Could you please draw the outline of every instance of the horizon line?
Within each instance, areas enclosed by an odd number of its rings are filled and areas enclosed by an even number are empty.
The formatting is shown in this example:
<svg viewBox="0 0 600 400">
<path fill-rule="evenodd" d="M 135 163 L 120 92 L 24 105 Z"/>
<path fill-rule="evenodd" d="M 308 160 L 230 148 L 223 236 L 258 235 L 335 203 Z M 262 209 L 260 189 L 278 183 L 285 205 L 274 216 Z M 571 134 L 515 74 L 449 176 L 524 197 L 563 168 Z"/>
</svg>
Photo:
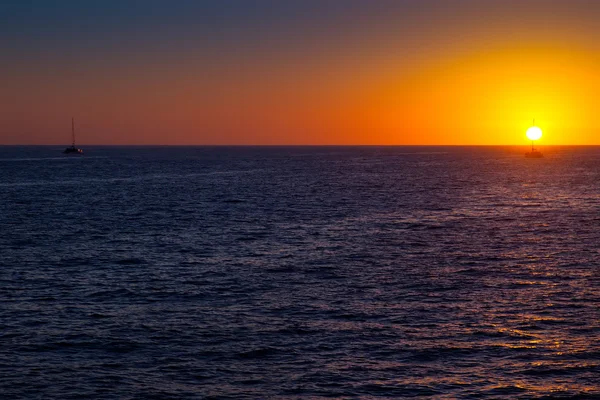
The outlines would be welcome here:
<svg viewBox="0 0 600 400">
<path fill-rule="evenodd" d="M 529 147 L 531 144 L 87 144 L 81 145 L 77 146 L 100 147 Z M 0 147 L 63 147 L 65 144 L 0 144 Z M 536 145 L 539 147 L 599 147 L 600 143 L 596 144 L 558 144 Z"/>
</svg>

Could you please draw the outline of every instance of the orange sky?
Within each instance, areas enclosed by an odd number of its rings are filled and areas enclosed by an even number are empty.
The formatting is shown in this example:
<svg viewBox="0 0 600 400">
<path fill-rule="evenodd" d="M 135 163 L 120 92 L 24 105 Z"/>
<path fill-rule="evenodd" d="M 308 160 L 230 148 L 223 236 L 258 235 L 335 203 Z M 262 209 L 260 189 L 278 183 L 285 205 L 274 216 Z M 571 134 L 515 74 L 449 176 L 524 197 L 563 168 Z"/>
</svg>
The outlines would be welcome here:
<svg viewBox="0 0 600 400">
<path fill-rule="evenodd" d="M 11 45 L 1 57 L 0 144 L 63 144 L 69 141 L 70 116 L 76 117 L 79 143 L 84 144 L 462 144 L 527 144 L 525 132 L 534 117 L 545 133 L 539 144 L 600 144 L 595 125 L 600 79 L 600 26 L 600 5 L 585 0 L 544 2 L 524 1 L 506 8 L 506 2 L 441 1 L 425 0 L 420 7 L 401 1 L 373 10 L 368 2 L 354 1 L 354 11 L 341 14 L 335 6 L 324 12 L 317 3 L 305 9 L 275 10 L 263 15 L 259 9 L 249 22 L 246 10 L 219 9 L 219 24 L 204 32 L 188 21 L 180 9 L 165 23 L 151 19 L 129 31 L 105 16 L 106 21 L 83 9 L 77 11 L 98 26 L 80 41 L 71 31 L 57 30 L 49 39 L 14 27 Z M 51 27 L 65 22 L 57 15 L 39 14 Z M 15 25 L 33 23 L 14 11 Z M 199 20 L 210 10 L 196 10 Z"/>
</svg>

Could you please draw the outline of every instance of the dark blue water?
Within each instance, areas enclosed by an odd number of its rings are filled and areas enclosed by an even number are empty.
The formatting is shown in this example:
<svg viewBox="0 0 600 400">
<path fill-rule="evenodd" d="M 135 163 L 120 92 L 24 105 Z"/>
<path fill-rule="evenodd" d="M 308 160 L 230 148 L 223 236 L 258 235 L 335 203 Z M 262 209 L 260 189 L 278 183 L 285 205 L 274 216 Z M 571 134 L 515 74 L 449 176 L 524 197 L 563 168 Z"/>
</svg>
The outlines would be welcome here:
<svg viewBox="0 0 600 400">
<path fill-rule="evenodd" d="M 66 157 L 55 147 L 0 147 L 0 392 L 3 399 L 329 398 L 424 397 L 437 398 L 600 398 L 600 148 L 548 148 L 542 160 L 525 159 L 521 148 L 418 147 L 176 148 L 87 148 L 84 157 Z"/>
</svg>

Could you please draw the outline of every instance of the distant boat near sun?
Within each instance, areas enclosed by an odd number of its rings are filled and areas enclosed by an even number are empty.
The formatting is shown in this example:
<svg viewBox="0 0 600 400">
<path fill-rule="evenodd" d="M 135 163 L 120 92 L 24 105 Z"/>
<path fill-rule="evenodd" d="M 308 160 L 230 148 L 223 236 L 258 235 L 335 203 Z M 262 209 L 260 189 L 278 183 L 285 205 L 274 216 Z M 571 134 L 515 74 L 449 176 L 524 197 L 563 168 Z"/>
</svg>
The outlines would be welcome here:
<svg viewBox="0 0 600 400">
<path fill-rule="evenodd" d="M 82 155 L 83 154 L 83 150 L 75 146 L 75 133 L 74 122 L 74 118 L 72 118 L 72 144 L 71 146 L 66 148 L 63 152 L 65 154 L 78 154 Z"/>
<path fill-rule="evenodd" d="M 528 129 L 526 133 L 527 137 L 532 141 L 531 151 L 524 154 L 526 158 L 543 158 L 543 154 L 539 151 L 534 148 L 534 141 L 540 139 L 542 135 L 542 131 L 539 127 L 535 126 L 535 118 L 533 121 L 533 126 Z"/>
</svg>

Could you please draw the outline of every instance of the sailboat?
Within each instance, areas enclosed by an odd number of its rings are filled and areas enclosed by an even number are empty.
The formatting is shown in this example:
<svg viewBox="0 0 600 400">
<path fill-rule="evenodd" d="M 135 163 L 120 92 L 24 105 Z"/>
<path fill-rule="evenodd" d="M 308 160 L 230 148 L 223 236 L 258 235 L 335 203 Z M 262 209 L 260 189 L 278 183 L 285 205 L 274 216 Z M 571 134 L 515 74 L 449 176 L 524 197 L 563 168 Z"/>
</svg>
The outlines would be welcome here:
<svg viewBox="0 0 600 400">
<path fill-rule="evenodd" d="M 542 135 L 542 130 L 535 125 L 535 119 L 533 119 L 533 123 L 532 127 L 528 129 L 526 136 L 532 141 L 531 147 L 531 151 L 524 154 L 526 158 L 544 158 L 543 153 L 542 153 L 534 148 L 534 141 L 540 139 Z"/>
<path fill-rule="evenodd" d="M 63 152 L 65 154 L 83 154 L 83 150 L 76 147 L 75 146 L 75 133 L 74 122 L 74 118 L 72 118 L 72 144 L 71 146 L 66 148 Z"/>
</svg>

